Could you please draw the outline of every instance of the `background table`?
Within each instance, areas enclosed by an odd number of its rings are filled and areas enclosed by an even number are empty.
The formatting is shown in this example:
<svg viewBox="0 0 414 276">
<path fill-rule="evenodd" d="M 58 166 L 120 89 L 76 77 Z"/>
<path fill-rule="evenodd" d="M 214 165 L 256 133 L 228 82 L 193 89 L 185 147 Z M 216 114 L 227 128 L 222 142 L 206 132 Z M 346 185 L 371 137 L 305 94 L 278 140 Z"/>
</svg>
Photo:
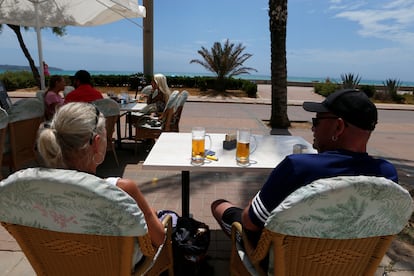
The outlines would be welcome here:
<svg viewBox="0 0 414 276">
<path fill-rule="evenodd" d="M 130 121 L 132 111 L 133 112 L 139 112 L 148 105 L 145 103 L 143 103 L 131 102 L 131 103 L 124 104 L 120 104 L 120 112 L 121 112 L 120 116 L 121 117 L 125 115 L 127 117 L 126 122 L 127 122 Z M 120 117 L 119 119 L 117 123 L 117 148 L 121 148 L 122 143 L 122 139 L 120 122 Z M 132 135 L 132 127 L 129 123 L 128 128 L 128 139 L 131 139 Z M 126 125 L 126 123 L 125 122 L 125 127 Z"/>
<path fill-rule="evenodd" d="M 120 111 L 127 112 L 138 112 L 142 110 L 143 108 L 147 106 L 147 104 L 146 103 L 142 103 L 133 102 L 125 104 L 120 104 Z"/>
<path fill-rule="evenodd" d="M 256 150 L 251 154 L 250 159 L 255 162 L 247 167 L 237 166 L 235 158 L 235 149 L 231 150 L 224 150 L 222 145 L 226 134 L 209 134 L 211 138 L 212 142 L 211 150 L 216 152 L 217 161 L 206 160 L 204 165 L 198 166 L 191 165 L 191 133 L 168 133 L 164 132 L 160 137 L 155 144 L 143 164 L 143 169 L 153 169 L 178 170 L 182 171 L 182 216 L 189 216 L 189 204 L 190 188 L 189 171 L 229 171 L 246 170 L 260 172 L 269 172 L 274 168 L 288 155 L 292 153 L 293 147 L 296 144 L 304 145 L 308 153 L 316 153 L 311 144 L 301 137 L 297 136 L 263 135 L 254 135 L 256 139 Z M 208 138 L 206 138 L 206 149 L 209 145 Z"/>
</svg>

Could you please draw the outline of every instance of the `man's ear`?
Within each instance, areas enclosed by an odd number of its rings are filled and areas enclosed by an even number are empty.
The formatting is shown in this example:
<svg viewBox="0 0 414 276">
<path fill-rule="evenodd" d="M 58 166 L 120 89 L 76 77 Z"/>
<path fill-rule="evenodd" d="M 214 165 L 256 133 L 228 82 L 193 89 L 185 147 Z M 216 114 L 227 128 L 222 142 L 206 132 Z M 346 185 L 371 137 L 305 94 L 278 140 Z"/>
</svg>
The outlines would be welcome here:
<svg viewBox="0 0 414 276">
<path fill-rule="evenodd" d="M 337 127 L 336 132 L 337 136 L 338 136 L 343 133 L 345 129 L 347 126 L 347 122 L 345 122 L 342 118 L 338 118 L 337 121 Z"/>
</svg>

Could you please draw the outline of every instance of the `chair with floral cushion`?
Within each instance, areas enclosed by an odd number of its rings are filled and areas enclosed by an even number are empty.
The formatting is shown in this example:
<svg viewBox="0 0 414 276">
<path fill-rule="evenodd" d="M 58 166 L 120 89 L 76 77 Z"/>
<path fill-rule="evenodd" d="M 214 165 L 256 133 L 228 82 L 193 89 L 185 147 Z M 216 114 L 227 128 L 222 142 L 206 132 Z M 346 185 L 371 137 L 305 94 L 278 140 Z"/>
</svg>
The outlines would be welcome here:
<svg viewBox="0 0 414 276">
<path fill-rule="evenodd" d="M 35 271 L 39 275 L 158 275 L 162 272 L 168 270 L 169 275 L 173 275 L 173 266 L 171 236 L 171 216 L 163 222 L 166 228 L 166 237 L 163 245 L 158 248 L 152 246 L 144 216 L 133 198 L 119 188 L 96 176 L 72 170 L 37 168 L 30 168 L 16 172 L 0 183 L 0 222 L 16 240 Z"/>
<path fill-rule="evenodd" d="M 8 116 L 7 111 L 0 107 L 0 164 L 2 164 L 3 155 L 5 140 L 6 136 L 6 132 L 8 124 Z M 3 177 L 0 169 L 0 181 Z"/>
<path fill-rule="evenodd" d="M 107 143 L 107 151 L 112 151 L 117 165 L 118 167 L 119 165 L 117 154 L 115 148 L 115 140 L 113 136 L 115 129 L 116 124 L 119 123 L 120 107 L 118 103 L 112 99 L 108 98 L 100 99 L 92 102 L 104 116 L 106 120 Z"/>
<path fill-rule="evenodd" d="M 168 126 L 165 127 L 165 131 L 174 132 L 179 132 L 179 125 L 183 108 L 185 103 L 187 100 L 189 94 L 188 91 L 184 90 L 178 94 L 172 114 L 170 116 L 172 117 L 168 120 L 169 122 Z"/>
<path fill-rule="evenodd" d="M 147 115 L 136 117 L 130 121 L 135 128 L 135 155 L 137 151 L 137 145 L 138 141 L 148 139 L 153 140 L 158 139 L 162 132 L 169 132 L 169 127 L 171 123 L 176 105 L 177 98 L 180 93 L 177 90 L 172 92 L 166 105 L 163 112 L 159 118 L 153 118 Z"/>
<path fill-rule="evenodd" d="M 374 275 L 394 236 L 400 232 L 406 224 L 413 211 L 413 202 L 409 193 L 399 185 L 390 180 L 381 177 L 365 176 L 343 176 L 317 180 L 310 184 L 300 188 L 287 197 L 281 204 L 272 211 L 266 222 L 257 246 L 253 246 L 244 234 L 241 225 L 237 223 L 232 224 L 232 248 L 230 264 L 231 275 L 366 275 Z M 237 240 L 241 235 L 243 242 L 243 247 Z"/>
</svg>

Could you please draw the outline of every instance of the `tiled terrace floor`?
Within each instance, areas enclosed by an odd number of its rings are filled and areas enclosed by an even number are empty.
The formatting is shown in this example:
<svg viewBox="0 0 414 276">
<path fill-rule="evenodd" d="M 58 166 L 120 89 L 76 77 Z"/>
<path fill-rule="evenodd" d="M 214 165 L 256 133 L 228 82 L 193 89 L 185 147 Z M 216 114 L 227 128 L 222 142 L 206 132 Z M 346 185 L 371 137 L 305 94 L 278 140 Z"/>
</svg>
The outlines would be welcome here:
<svg viewBox="0 0 414 276">
<path fill-rule="evenodd" d="M 211 242 L 208 254 L 207 267 L 203 267 L 203 275 L 228 275 L 229 267 L 230 240 L 223 234 L 210 214 L 210 204 L 214 199 L 225 198 L 243 206 L 251 199 L 268 176 L 252 173 L 204 173 L 198 172 L 190 174 L 190 211 L 194 218 L 204 222 L 210 226 L 211 232 Z M 98 169 L 98 176 L 121 176 L 128 178 L 135 179 L 149 202 L 156 209 L 171 209 L 181 213 L 181 173 L 177 171 L 156 171 L 142 170 L 142 163 L 147 153 L 144 145 L 139 145 L 138 155 L 134 155 L 134 144 L 125 144 L 122 149 L 117 150 L 120 166 L 116 166 L 112 154 L 109 152 L 105 161 Z M 225 101 L 220 103 L 207 103 L 202 102 L 192 102 L 185 105 L 180 125 L 180 131 L 187 132 L 195 125 L 205 126 L 208 132 L 234 132 L 239 126 L 250 127 L 255 134 L 269 134 L 270 129 L 262 122 L 270 117 L 270 104 L 239 104 L 229 103 Z M 378 127 L 372 138 L 368 149 L 372 154 L 385 157 L 398 165 L 401 182 L 413 184 L 413 153 L 412 142 L 414 126 L 411 117 L 413 111 L 407 111 L 405 119 L 389 117 L 381 117 Z M 13 239 L 0 226 L 0 275 L 34 275 L 33 271 Z M 387 275 L 414 275 L 413 259 L 412 254 L 407 256 L 404 260 L 409 260 L 397 264 L 398 270 Z M 313 114 L 305 112 L 298 106 L 290 105 L 288 109 L 290 121 L 309 121 Z M 287 94 L 290 100 L 294 96 L 293 100 L 321 100 L 306 89 L 299 89 L 299 93 Z M 294 135 L 299 135 L 312 142 L 312 135 L 309 127 L 289 129 L 289 134 Z M 385 266 L 390 264 L 395 266 L 395 262 L 386 256 L 383 261 Z M 389 146 L 390 141 L 400 141 L 394 147 Z M 379 268 L 377 275 L 382 275 L 383 268 Z M 408 253 L 402 252 L 396 252 L 401 256 Z"/>
</svg>

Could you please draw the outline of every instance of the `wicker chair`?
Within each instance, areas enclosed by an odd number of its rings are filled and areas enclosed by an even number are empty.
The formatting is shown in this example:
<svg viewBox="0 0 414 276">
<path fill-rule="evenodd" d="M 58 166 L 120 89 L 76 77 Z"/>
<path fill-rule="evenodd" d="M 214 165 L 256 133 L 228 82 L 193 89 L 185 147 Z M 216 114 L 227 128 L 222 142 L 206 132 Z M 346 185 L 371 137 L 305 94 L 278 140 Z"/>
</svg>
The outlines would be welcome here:
<svg viewBox="0 0 414 276">
<path fill-rule="evenodd" d="M 154 140 L 159 138 L 162 132 L 179 132 L 179 123 L 183 107 L 184 104 L 188 96 L 188 91 L 177 92 L 179 91 L 174 91 L 170 96 L 163 113 L 160 118 L 155 122 L 159 122 L 157 126 L 152 126 L 150 123 L 154 121 L 146 117 L 136 120 L 133 124 L 135 128 L 135 151 L 137 151 L 137 142 L 141 140 L 150 139 Z"/>
<path fill-rule="evenodd" d="M 16 102 L 8 111 L 9 119 L 5 144 L 5 149 L 3 153 L 3 166 L 8 166 L 13 171 L 15 171 L 30 163 L 37 163 L 38 159 L 35 149 L 35 145 L 38 131 L 40 125 L 44 120 L 44 104 L 36 98 L 29 99 L 23 99 Z"/>
<path fill-rule="evenodd" d="M 312 275 L 374 275 L 379 264 L 387 250 L 394 236 L 402 230 L 406 224 L 413 211 L 413 202 L 409 193 L 397 184 L 384 178 L 362 176 L 337 177 L 318 180 L 297 190 L 288 197 L 276 208 L 272 212 L 266 222 L 257 246 L 253 246 L 244 234 L 241 225 L 237 223 L 232 224 L 232 247 L 230 265 L 231 275 Z M 236 240 L 242 236 L 243 246 Z"/>
<path fill-rule="evenodd" d="M 182 112 L 184 105 L 187 100 L 189 94 L 188 91 L 184 90 L 180 92 L 178 96 L 172 113 L 170 116 L 173 116 L 168 120 L 169 124 L 166 125 L 164 131 L 175 132 L 179 132 L 179 124 L 181 117 Z"/>
<path fill-rule="evenodd" d="M 0 219 L 1 223 L 17 241 L 35 271 L 39 275 L 158 275 L 162 272 L 168 270 L 168 275 L 173 275 L 173 266 L 171 236 L 171 217 L 163 221 L 166 228 L 165 243 L 158 248 L 154 248 L 151 243 L 144 217 L 134 200 L 126 193 L 102 179 L 90 174 L 70 170 L 31 168 L 17 172 L 0 182 Z M 132 266 L 139 260 L 137 256 L 143 256 L 137 264 Z"/>
<path fill-rule="evenodd" d="M 0 106 L 0 164 L 2 164 L 4 147 L 6 135 L 6 132 L 8 124 L 8 115 L 6 111 L 2 108 Z M 0 180 L 3 179 L 2 173 L 0 169 Z"/>
<path fill-rule="evenodd" d="M 115 142 L 113 136 L 115 129 L 116 124 L 119 123 L 120 108 L 118 103 L 112 99 L 108 98 L 103 98 L 105 99 L 100 99 L 92 102 L 105 117 L 106 121 L 107 143 L 107 151 L 112 151 L 117 165 L 118 167 L 119 165 L 117 154 L 115 148 Z"/>
</svg>

